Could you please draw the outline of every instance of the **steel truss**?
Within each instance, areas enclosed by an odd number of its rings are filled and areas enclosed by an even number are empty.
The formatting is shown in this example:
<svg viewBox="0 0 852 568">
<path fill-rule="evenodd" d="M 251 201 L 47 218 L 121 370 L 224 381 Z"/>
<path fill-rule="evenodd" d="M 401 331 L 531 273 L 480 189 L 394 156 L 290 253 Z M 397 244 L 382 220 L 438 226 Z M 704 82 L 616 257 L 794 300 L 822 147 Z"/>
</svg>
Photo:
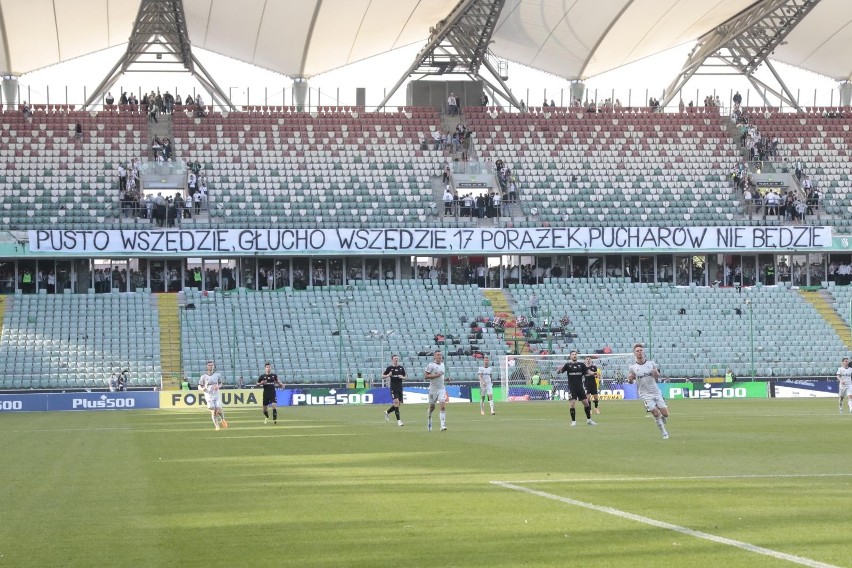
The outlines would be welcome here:
<svg viewBox="0 0 852 568">
<path fill-rule="evenodd" d="M 739 74 L 745 76 L 757 90 L 766 105 L 770 105 L 765 93 L 770 93 L 788 105 L 800 109 L 799 104 L 768 58 L 775 48 L 782 44 L 792 30 L 815 6 L 821 0 L 762 0 L 730 19 L 699 39 L 680 72 L 666 90 L 660 105 L 663 109 L 681 90 L 693 75 L 718 75 Z M 778 84 L 774 87 L 756 78 L 753 73 L 764 63 Z"/>
<path fill-rule="evenodd" d="M 214 102 L 221 107 L 236 110 L 234 105 L 192 52 L 191 44 L 187 30 L 184 9 L 182 0 L 142 0 L 135 20 L 126 51 L 86 101 L 85 105 L 88 109 L 103 97 L 125 72 L 150 72 L 152 66 L 174 65 L 178 64 L 182 66 L 182 70 L 171 69 L 170 71 L 190 72 L 211 95 Z M 144 65 L 148 65 L 146 69 L 139 69 Z"/>
<path fill-rule="evenodd" d="M 489 52 L 489 46 L 501 12 L 505 4 L 505 0 L 460 0 L 447 17 L 430 29 L 430 37 L 426 44 L 420 51 L 411 65 L 381 102 L 378 108 L 383 108 L 392 96 L 411 75 L 429 76 L 453 74 L 467 76 L 473 79 L 482 81 L 491 88 L 493 92 L 507 100 L 515 107 L 519 107 L 519 102 L 514 96 L 506 83 L 507 77 L 500 69 L 501 63 Z M 483 67 L 493 79 L 489 80 L 480 74 Z"/>
</svg>

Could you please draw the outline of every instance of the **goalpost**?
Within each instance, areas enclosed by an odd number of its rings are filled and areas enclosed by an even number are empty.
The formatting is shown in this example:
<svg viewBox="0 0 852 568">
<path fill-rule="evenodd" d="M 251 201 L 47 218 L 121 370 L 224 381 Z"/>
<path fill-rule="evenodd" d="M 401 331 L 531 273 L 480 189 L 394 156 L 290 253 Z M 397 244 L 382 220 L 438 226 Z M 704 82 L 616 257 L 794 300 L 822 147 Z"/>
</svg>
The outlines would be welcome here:
<svg viewBox="0 0 852 568">
<path fill-rule="evenodd" d="M 568 398 L 566 374 L 556 374 L 569 358 L 566 354 L 555 355 L 551 354 L 545 355 L 523 354 L 519 355 L 506 355 L 501 358 L 502 401 L 555 400 Z M 598 367 L 599 391 L 613 390 L 626 381 L 628 366 L 636 361 L 633 353 L 596 354 L 578 354 L 577 360 L 584 363 L 587 357 L 591 357 L 594 365 Z"/>
</svg>

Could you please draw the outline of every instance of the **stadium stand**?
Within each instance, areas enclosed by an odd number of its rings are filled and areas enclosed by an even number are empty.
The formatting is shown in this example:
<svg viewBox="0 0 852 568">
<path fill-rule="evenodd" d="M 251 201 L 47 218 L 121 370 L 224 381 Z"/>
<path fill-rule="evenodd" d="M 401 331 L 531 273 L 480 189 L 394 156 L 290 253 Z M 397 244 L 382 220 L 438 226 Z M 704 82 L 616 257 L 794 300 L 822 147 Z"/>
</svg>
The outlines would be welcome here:
<svg viewBox="0 0 852 568">
<path fill-rule="evenodd" d="M 427 143 L 431 132 L 444 127 L 437 109 L 404 107 L 390 113 L 364 113 L 353 107 L 322 107 L 310 114 L 287 107 L 250 107 L 240 112 L 196 118 L 177 111 L 173 126 L 180 158 L 200 161 L 211 182 L 211 225 L 238 228 L 391 227 L 467 225 L 471 220 L 440 218 L 432 214 L 441 199 L 434 194 L 434 180 L 447 156 Z M 521 215 L 509 221 L 519 226 L 563 223 L 606 226 L 741 225 L 739 198 L 724 175 L 740 154 L 727 122 L 716 111 L 655 115 L 644 110 L 588 114 L 569 108 L 530 109 L 528 114 L 506 113 L 494 108 L 468 107 L 462 117 L 475 135 L 479 160 L 504 160 L 521 179 Z M 230 382 L 240 375 L 253 377 L 264 359 L 275 361 L 287 382 L 339 381 L 337 319 L 343 317 L 343 373 L 350 379 L 359 370 L 375 379 L 391 351 L 400 351 L 405 366 L 418 376 L 439 333 L 457 336 L 462 353 L 468 352 L 471 321 L 494 315 L 478 287 L 426 285 L 421 280 L 320 287 L 300 291 L 220 293 L 215 283 L 219 268 L 206 265 L 209 295 L 190 289 L 185 300 L 197 308 L 181 312 L 182 371 L 194 379 L 207 359 L 215 358 Z M 844 347 L 836 330 L 809 304 L 786 287 L 725 288 L 675 287 L 630 283 L 618 278 L 552 280 L 538 287 L 543 305 L 560 306 L 552 315 L 570 314 L 575 338 L 557 337 L 555 351 L 593 351 L 606 345 L 623 352 L 639 339 L 652 301 L 662 306 L 652 317 L 653 349 L 671 375 L 706 373 L 711 365 L 731 365 L 739 376 L 750 374 L 749 317 L 742 301 L 752 298 L 757 375 L 832 374 Z M 31 123 L 18 112 L 4 111 L 0 160 L 6 168 L 0 176 L 0 227 L 9 230 L 44 228 L 120 228 L 115 163 L 146 154 L 145 115 L 113 109 L 89 114 L 64 105 L 35 106 Z M 157 313 L 149 294 L 9 295 L 0 345 L 0 380 L 9 388 L 103 387 L 116 366 L 130 366 L 132 386 L 159 385 L 162 370 Z M 800 148 L 796 152 L 827 191 L 825 206 L 841 228 L 849 217 L 849 181 L 841 161 L 848 156 L 848 119 L 815 112 L 792 114 L 760 114 L 760 131 Z M 450 369 L 470 381 L 479 361 L 465 354 L 449 357 Z M 487 326 L 478 346 L 487 354 L 502 354 L 510 347 Z M 836 299 L 836 311 L 848 323 L 848 287 L 828 284 L 826 292 Z M 140 260 L 131 289 L 145 290 L 148 269 Z M 529 286 L 511 286 L 516 305 L 527 306 Z M 369 335 L 392 329 L 397 331 L 384 344 Z M 9 289 L 21 284 L 21 274 L 8 273 Z M 75 142 L 72 130 L 79 121 L 85 138 Z M 188 276 L 175 273 L 174 283 L 194 284 Z M 628 313 L 630 328 L 600 322 L 622 321 Z M 811 346 L 807 337 L 827 338 Z M 129 330 L 124 321 L 143 322 Z"/>
<path fill-rule="evenodd" d="M 423 143 L 441 123 L 437 109 L 417 107 L 401 107 L 397 112 L 367 113 L 354 107 L 321 107 L 314 113 L 298 112 L 293 107 L 249 107 L 251 111 L 210 116 L 200 120 L 180 111 L 174 115 L 175 143 L 187 149 L 183 157 L 201 162 L 213 188 L 210 198 L 211 221 L 218 226 L 252 228 L 278 222 L 296 228 L 316 227 L 319 222 L 325 226 L 409 226 L 425 222 L 436 206 L 430 178 L 440 171 L 445 160 L 443 152 Z"/>
<path fill-rule="evenodd" d="M 848 233 L 852 227 L 849 222 L 852 206 L 849 201 L 852 196 L 852 181 L 850 181 L 849 158 L 852 154 L 850 143 L 850 130 L 852 126 L 852 116 L 836 108 L 816 107 L 793 113 L 769 107 L 743 109 L 750 122 L 755 124 L 766 137 L 778 139 L 780 156 L 792 173 L 796 161 L 802 163 L 804 174 L 811 177 L 823 194 L 821 205 L 824 210 L 835 222 L 839 232 Z"/>
<path fill-rule="evenodd" d="M 350 381 L 359 370 L 369 380 L 378 381 L 393 352 L 399 354 L 411 380 L 422 380 L 422 371 L 437 348 L 451 353 L 447 359 L 448 376 L 460 381 L 475 379 L 480 360 L 472 355 L 472 346 L 484 354 L 501 355 L 505 351 L 500 339 L 492 330 L 483 329 L 481 339 L 472 339 L 471 325 L 479 318 L 494 316 L 491 308 L 484 303 L 480 290 L 474 286 L 434 286 L 415 279 L 388 284 L 372 283 L 346 287 L 333 286 L 259 293 L 240 289 L 237 293 L 209 294 L 192 290 L 187 293 L 185 300 L 195 308 L 183 311 L 182 326 L 184 371 L 192 377 L 201 373 L 207 360 L 214 359 L 230 383 L 240 375 L 249 379 L 258 374 L 265 360 L 273 362 L 283 380 L 290 383 L 339 382 L 339 357 L 342 356 L 342 371 Z M 437 335 L 452 336 L 444 345 L 436 341 Z"/>
<path fill-rule="evenodd" d="M 466 125 L 475 132 L 477 152 L 481 159 L 505 162 L 519 178 L 524 212 L 539 222 L 639 226 L 650 224 L 727 225 L 737 222 L 736 204 L 740 201 L 723 174 L 737 161 L 738 152 L 717 109 L 696 109 L 702 112 L 678 114 L 651 113 L 646 109 L 589 114 L 578 108 L 554 108 L 532 109 L 526 114 L 506 113 L 497 108 L 475 107 L 465 110 Z"/>
<path fill-rule="evenodd" d="M 111 375 L 117 370 L 128 369 L 130 387 L 159 386 L 161 378 L 159 332 L 156 307 L 150 294 L 105 294 L 16 294 L 7 296 L 0 347 L 0 388 L 106 388 Z"/>
<path fill-rule="evenodd" d="M 730 366 L 738 376 L 747 377 L 751 372 L 751 329 L 752 323 L 755 351 L 755 372 L 757 376 L 833 375 L 839 361 L 848 349 L 837 333 L 797 291 L 783 286 L 760 286 L 743 288 L 687 287 L 633 283 L 624 278 L 601 277 L 592 279 L 560 279 L 536 286 L 512 285 L 512 292 L 520 305 L 525 305 L 534 289 L 540 297 L 543 312 L 554 306 L 570 315 L 577 337 L 570 343 L 558 338 L 556 351 L 563 353 L 575 348 L 584 353 L 591 353 L 608 346 L 615 352 L 630 352 L 635 342 L 650 342 L 654 359 L 665 361 L 663 373 L 670 376 L 715 376 L 709 371 Z M 841 302 L 852 297 L 845 286 Z"/>
<path fill-rule="evenodd" d="M 75 110 L 73 105 L 33 105 L 33 117 L 28 122 L 19 111 L 7 110 L 1 114 L 0 157 L 0 227 L 11 230 L 70 227 L 84 229 L 100 228 L 113 223 L 118 213 L 119 198 L 115 170 L 119 161 L 126 161 L 145 154 L 145 116 L 125 107 L 94 113 Z M 74 137 L 74 128 L 78 122 L 83 128 L 83 138 L 78 142 Z"/>
</svg>

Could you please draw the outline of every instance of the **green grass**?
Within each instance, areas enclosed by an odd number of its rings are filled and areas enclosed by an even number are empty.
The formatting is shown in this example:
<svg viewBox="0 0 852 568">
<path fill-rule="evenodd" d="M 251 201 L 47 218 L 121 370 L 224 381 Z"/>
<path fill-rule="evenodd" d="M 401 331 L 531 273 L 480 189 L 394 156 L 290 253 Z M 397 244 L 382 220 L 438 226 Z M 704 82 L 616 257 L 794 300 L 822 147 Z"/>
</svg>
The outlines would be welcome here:
<svg viewBox="0 0 852 568">
<path fill-rule="evenodd" d="M 851 415 L 838 416 L 836 399 L 797 400 L 677 401 L 672 404 L 671 440 L 663 441 L 637 401 L 602 402 L 598 427 L 569 428 L 567 403 L 514 403 L 498 405 L 498 416 L 480 416 L 478 405 L 451 405 L 448 409 L 449 432 L 425 431 L 425 406 L 404 406 L 405 428 L 383 422 L 378 406 L 282 408 L 278 426 L 264 426 L 258 410 L 229 411 L 230 430 L 215 432 L 205 410 L 0 414 L 0 462 L 4 479 L 0 495 L 0 567 L 107 566 L 217 566 L 514 567 L 518 566 L 743 567 L 795 566 L 791 562 L 560 501 L 556 496 L 613 509 L 836 566 L 852 567 L 848 525 L 852 506 Z M 497 480 L 545 493 L 543 497 L 494 484 Z"/>
</svg>

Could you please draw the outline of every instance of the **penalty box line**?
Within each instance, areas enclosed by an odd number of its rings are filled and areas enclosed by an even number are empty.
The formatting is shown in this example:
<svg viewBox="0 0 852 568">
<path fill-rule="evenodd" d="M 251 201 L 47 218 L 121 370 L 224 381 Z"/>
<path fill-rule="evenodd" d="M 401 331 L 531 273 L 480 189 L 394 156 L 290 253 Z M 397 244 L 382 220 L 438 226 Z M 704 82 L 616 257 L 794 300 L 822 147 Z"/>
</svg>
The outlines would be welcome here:
<svg viewBox="0 0 852 568">
<path fill-rule="evenodd" d="M 525 493 L 625 519 L 716 543 L 730 546 L 754 553 L 812 568 L 840 568 L 838 566 L 754 545 L 749 543 L 711 534 L 624 511 L 610 507 L 597 505 L 501 481 L 491 481 L 492 484 L 508 489 Z"/>
</svg>

